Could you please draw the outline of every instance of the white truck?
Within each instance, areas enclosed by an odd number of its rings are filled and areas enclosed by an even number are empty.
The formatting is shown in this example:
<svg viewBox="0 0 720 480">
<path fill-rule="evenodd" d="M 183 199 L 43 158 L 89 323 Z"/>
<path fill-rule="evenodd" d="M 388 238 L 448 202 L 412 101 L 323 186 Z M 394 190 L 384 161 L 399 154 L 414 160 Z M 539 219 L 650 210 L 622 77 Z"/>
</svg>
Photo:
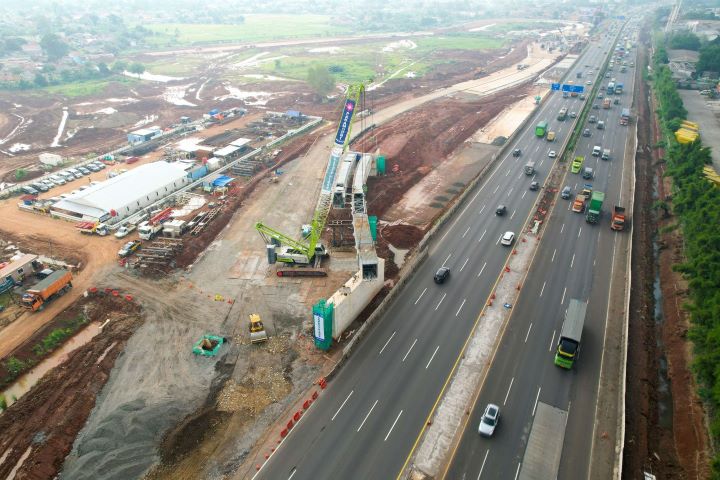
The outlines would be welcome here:
<svg viewBox="0 0 720 480">
<path fill-rule="evenodd" d="M 151 240 L 161 232 L 163 228 L 162 224 L 152 224 L 147 221 L 143 221 L 138 227 L 138 232 L 140 239 L 145 240 Z"/>
<path fill-rule="evenodd" d="M 118 228 L 118 229 L 114 235 L 118 239 L 126 237 L 126 236 L 137 229 L 137 225 L 133 224 L 127 224 Z"/>
</svg>

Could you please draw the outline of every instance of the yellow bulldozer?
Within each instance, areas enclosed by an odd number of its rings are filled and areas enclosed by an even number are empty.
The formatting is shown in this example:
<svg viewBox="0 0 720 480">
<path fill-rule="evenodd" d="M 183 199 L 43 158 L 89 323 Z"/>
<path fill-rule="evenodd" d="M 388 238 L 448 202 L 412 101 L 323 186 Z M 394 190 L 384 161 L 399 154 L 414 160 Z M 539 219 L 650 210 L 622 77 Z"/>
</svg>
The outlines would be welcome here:
<svg viewBox="0 0 720 480">
<path fill-rule="evenodd" d="M 268 336 L 266 332 L 263 324 L 258 314 L 249 314 L 250 328 L 250 339 L 251 343 L 260 343 L 264 342 L 268 340 Z"/>
</svg>

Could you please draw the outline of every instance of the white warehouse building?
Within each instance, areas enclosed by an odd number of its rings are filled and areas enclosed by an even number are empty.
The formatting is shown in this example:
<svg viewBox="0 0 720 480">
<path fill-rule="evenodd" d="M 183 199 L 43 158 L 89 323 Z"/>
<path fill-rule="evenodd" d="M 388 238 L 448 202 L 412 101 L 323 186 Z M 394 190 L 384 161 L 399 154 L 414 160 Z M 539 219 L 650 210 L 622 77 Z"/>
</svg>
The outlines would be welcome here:
<svg viewBox="0 0 720 480">
<path fill-rule="evenodd" d="M 151 204 L 171 194 L 188 184 L 191 180 L 180 164 L 159 161 L 143 165 L 74 194 L 52 205 L 51 213 L 65 218 L 82 221 L 101 222 L 113 224 L 136 213 Z"/>
</svg>

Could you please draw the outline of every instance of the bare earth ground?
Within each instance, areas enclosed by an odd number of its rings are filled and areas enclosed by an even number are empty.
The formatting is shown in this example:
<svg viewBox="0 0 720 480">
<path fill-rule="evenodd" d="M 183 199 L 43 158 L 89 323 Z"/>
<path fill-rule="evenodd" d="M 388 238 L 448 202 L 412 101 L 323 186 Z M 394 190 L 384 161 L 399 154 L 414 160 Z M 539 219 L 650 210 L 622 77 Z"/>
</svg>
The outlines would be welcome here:
<svg viewBox="0 0 720 480">
<path fill-rule="evenodd" d="M 264 262 L 264 244 L 251 226 L 260 218 L 288 233 L 307 221 L 314 207 L 314 201 L 301 206 L 296 203 L 299 196 L 314 198 L 327 158 L 329 137 L 304 137 L 283 148 L 280 161 L 291 160 L 295 154 L 307 157 L 286 164 L 279 184 L 260 183 L 199 260 L 184 274 L 177 273 L 152 282 L 112 266 L 117 249 L 112 240 L 103 244 L 111 258 L 102 259 L 99 245 L 83 243 L 108 240 L 95 237 L 82 237 L 68 224 L 57 222 L 30 227 L 89 255 L 86 268 L 98 275 L 87 278 L 78 290 L 97 284 L 132 293 L 143 310 L 145 320 L 127 344 L 103 389 L 103 381 L 95 381 L 92 388 L 102 392 L 63 467 L 63 478 L 133 478 L 155 463 L 151 478 L 218 478 L 237 469 L 249 455 L 252 447 L 268 425 L 315 380 L 326 358 L 312 346 L 308 311 L 311 303 L 330 294 L 357 268 L 354 255 L 334 254 L 328 265 L 329 278 L 301 281 L 275 278 Z M 410 156 L 409 139 L 396 139 L 396 157 L 408 170 L 387 180 L 389 202 L 402 197 L 407 189 L 438 165 L 440 157 L 450 154 L 493 117 L 477 100 L 459 97 L 434 101 L 436 111 L 426 108 L 422 114 L 431 119 L 444 144 L 431 150 L 432 136 L 415 137 L 415 146 L 436 156 L 423 156 L 416 165 Z M 391 257 L 386 241 L 394 242 L 399 248 L 409 248 L 423 236 L 417 227 L 401 225 L 385 229 L 377 250 L 384 256 Z M 217 359 L 198 358 L 189 353 L 193 343 L 204 333 L 216 333 L 230 339 Z M 272 338 L 266 345 L 248 345 L 247 314 L 260 313 Z M 30 214 L 7 208 L 14 218 L 13 229 L 22 229 Z M 495 113 L 501 111 L 512 99 L 497 101 Z M 52 305 L 60 310 L 68 296 Z M 508 66 L 518 61 L 507 56 Z M 164 431 L 161 449 L 156 450 Z M 21 398 L 16 408 L 24 408 Z"/>
<path fill-rule="evenodd" d="M 690 370 L 691 358 L 690 345 L 686 338 L 688 324 L 687 313 L 678 308 L 686 293 L 682 277 L 672 270 L 672 265 L 682 260 L 681 240 L 677 230 L 660 235 L 660 255 L 658 264 L 648 255 L 633 255 L 633 271 L 630 310 L 636 314 L 630 316 L 628 355 L 626 410 L 626 429 L 622 478 L 633 479 L 640 478 L 643 471 L 652 472 L 659 479 L 693 479 L 708 478 L 709 450 L 703 407 L 697 396 L 695 383 Z M 656 219 L 651 210 L 654 182 L 660 198 L 664 199 L 669 189 L 669 179 L 661 180 L 662 167 L 658 161 L 662 152 L 649 148 L 660 140 L 656 118 L 648 102 L 648 85 L 639 78 L 638 118 L 653 120 L 639 123 L 638 134 L 636 201 L 633 242 L 633 250 L 637 252 L 653 252 L 653 239 L 659 228 L 671 224 L 676 219 Z M 658 322 L 655 317 L 656 310 L 653 286 L 655 274 L 659 275 L 663 318 Z M 660 379 L 662 358 L 667 358 L 667 374 L 670 391 L 663 393 Z M 645 65 L 646 49 L 641 47 L 639 65 Z"/>
</svg>

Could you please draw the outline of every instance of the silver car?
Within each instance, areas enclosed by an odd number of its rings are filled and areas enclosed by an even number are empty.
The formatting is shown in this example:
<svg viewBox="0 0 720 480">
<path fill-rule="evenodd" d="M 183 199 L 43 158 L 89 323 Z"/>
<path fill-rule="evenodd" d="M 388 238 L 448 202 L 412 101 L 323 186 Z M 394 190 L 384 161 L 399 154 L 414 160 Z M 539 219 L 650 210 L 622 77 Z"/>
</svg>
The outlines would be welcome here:
<svg viewBox="0 0 720 480">
<path fill-rule="evenodd" d="M 484 412 L 479 425 L 478 430 L 480 435 L 489 437 L 493 435 L 499 421 L 500 414 L 499 411 L 499 407 L 493 403 L 487 405 Z"/>
</svg>

